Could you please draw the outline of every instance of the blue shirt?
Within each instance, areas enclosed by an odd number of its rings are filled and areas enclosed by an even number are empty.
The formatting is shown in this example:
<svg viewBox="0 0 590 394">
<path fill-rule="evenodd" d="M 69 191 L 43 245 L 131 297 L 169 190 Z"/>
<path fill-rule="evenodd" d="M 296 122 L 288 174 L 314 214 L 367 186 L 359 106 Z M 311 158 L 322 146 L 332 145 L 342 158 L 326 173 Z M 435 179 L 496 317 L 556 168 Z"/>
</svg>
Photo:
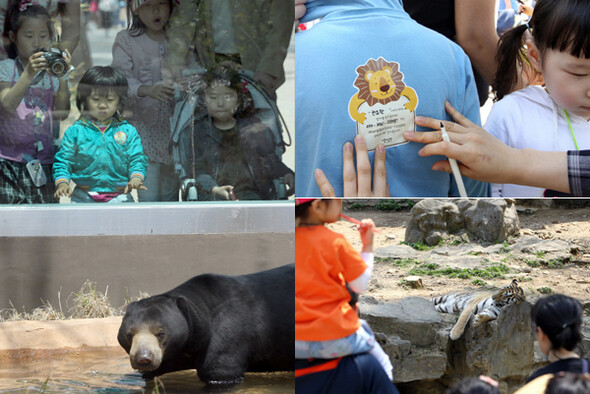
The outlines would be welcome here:
<svg viewBox="0 0 590 394">
<path fill-rule="evenodd" d="M 446 100 L 476 124 L 480 125 L 479 104 L 470 62 L 461 48 L 443 36 L 418 24 L 405 13 L 399 0 L 311 0 L 306 4 L 307 12 L 302 22 L 322 19 L 310 29 L 296 34 L 296 157 L 296 189 L 298 197 L 320 197 L 320 192 L 313 175 L 316 168 L 322 169 L 334 187 L 337 196 L 343 196 L 342 169 L 342 147 L 347 140 L 353 142 L 358 124 L 349 114 L 349 102 L 360 91 L 354 84 L 359 66 L 366 65 L 370 59 L 382 59 L 398 64 L 405 85 L 415 92 L 417 104 L 413 110 L 416 116 L 427 116 L 440 119 L 450 119 L 443 106 Z M 386 148 L 387 179 L 391 196 L 408 197 L 438 197 L 459 196 L 453 175 L 430 170 L 434 163 L 445 158 L 440 156 L 420 157 L 417 153 L 423 145 L 411 142 Z M 463 178 L 469 196 L 489 196 L 488 184 Z M 372 164 L 374 153 L 370 152 L 369 156 Z"/>
<path fill-rule="evenodd" d="M 135 127 L 125 121 L 114 121 L 103 133 L 98 128 L 85 118 L 81 118 L 66 130 L 59 150 L 55 157 L 53 168 L 53 174 L 56 184 L 73 180 L 78 185 L 88 187 L 90 191 L 99 192 L 115 192 L 118 188 L 125 187 L 132 177 L 144 179 L 147 168 L 147 157 L 144 155 L 139 135 Z"/>
</svg>

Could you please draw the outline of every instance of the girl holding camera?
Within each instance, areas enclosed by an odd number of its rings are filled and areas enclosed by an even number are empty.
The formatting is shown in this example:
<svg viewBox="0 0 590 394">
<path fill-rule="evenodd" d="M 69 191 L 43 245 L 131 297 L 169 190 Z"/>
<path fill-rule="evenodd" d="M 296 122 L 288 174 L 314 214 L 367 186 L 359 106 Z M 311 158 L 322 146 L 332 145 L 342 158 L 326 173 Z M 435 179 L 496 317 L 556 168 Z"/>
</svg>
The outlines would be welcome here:
<svg viewBox="0 0 590 394">
<path fill-rule="evenodd" d="M 68 116 L 70 108 L 70 96 L 66 74 L 59 78 L 49 74 L 46 50 L 42 49 L 49 45 L 53 34 L 49 14 L 45 8 L 28 0 L 19 0 L 11 3 L 7 12 L 6 27 L 5 31 L 11 43 L 7 49 L 9 58 L 0 62 L 0 203 L 8 204 L 56 202 L 53 198 L 52 166 L 54 154 L 54 119 L 58 122 Z M 71 56 L 67 50 L 62 53 L 66 71 L 71 65 Z"/>
</svg>

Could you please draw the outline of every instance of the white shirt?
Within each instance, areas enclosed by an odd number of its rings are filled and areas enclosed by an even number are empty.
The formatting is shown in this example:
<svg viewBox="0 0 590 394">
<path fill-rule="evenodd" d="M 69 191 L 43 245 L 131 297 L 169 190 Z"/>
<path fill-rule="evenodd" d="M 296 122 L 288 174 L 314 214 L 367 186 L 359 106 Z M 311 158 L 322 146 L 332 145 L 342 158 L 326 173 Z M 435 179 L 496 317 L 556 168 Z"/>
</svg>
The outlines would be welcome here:
<svg viewBox="0 0 590 394">
<path fill-rule="evenodd" d="M 494 104 L 484 128 L 493 135 L 509 146 L 519 149 L 527 148 L 544 151 L 558 151 L 577 150 L 563 109 L 557 106 L 544 88 L 539 86 L 529 86 L 506 96 Z M 545 189 L 509 184 L 492 184 L 492 197 L 542 197 Z M 581 117 L 568 112 L 576 140 L 580 149 L 590 149 L 590 123 Z"/>
</svg>

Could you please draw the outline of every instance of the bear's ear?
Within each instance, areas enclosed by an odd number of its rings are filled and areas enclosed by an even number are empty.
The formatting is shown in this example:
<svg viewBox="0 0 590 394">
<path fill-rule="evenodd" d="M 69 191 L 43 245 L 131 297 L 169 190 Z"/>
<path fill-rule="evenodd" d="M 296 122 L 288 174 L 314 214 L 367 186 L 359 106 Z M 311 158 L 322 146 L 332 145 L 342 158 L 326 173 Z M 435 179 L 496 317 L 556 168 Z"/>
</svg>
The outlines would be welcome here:
<svg viewBox="0 0 590 394">
<path fill-rule="evenodd" d="M 365 80 L 370 81 L 371 78 L 373 74 L 374 73 L 370 71 L 364 74 L 366 75 L 364 76 Z"/>
<path fill-rule="evenodd" d="M 393 75 L 393 71 L 391 67 L 387 66 L 383 67 L 383 70 L 386 72 L 391 75 L 392 73 Z"/>
</svg>

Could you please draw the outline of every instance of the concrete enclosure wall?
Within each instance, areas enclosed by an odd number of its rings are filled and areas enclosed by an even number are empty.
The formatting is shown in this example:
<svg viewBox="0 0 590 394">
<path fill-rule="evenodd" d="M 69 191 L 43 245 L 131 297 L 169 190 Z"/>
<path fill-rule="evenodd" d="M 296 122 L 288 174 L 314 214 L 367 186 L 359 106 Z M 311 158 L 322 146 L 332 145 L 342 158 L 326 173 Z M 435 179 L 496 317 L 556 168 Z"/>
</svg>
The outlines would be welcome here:
<svg viewBox="0 0 590 394">
<path fill-rule="evenodd" d="M 42 298 L 58 308 L 58 291 L 61 296 L 61 305 L 65 309 L 72 303 L 66 301 L 70 293 L 79 291 L 86 278 L 96 283 L 97 289 L 104 293 L 108 285 L 108 296 L 113 306 L 118 307 L 124 304 L 126 297 L 137 297 L 140 291 L 154 295 L 173 288 L 193 276 L 203 273 L 217 273 L 234 275 L 255 272 L 294 262 L 294 232 L 293 205 L 284 203 L 275 205 L 219 204 L 213 211 L 210 206 L 188 206 L 180 212 L 175 205 L 172 210 L 143 208 L 143 216 L 151 223 L 137 224 L 137 206 L 129 210 L 107 211 L 100 213 L 91 210 L 90 215 L 99 214 L 104 227 L 92 225 L 97 221 L 88 220 L 88 211 L 65 210 L 59 209 L 42 213 L 26 211 L 0 211 L 0 309 L 9 308 L 11 302 L 19 311 L 24 308 L 28 311 L 40 305 Z M 47 228 L 61 220 L 84 227 L 77 232 L 91 235 L 79 236 L 71 225 L 68 231 L 55 226 L 54 234 L 29 236 L 39 225 Z M 174 215 L 181 215 L 183 220 L 176 228 L 170 223 Z M 132 218 L 134 224 L 127 227 L 131 234 L 124 235 L 125 224 Z M 109 221 L 112 231 L 117 228 L 116 235 L 109 235 Z M 43 218 L 41 223 L 29 223 L 39 217 Z"/>
</svg>

